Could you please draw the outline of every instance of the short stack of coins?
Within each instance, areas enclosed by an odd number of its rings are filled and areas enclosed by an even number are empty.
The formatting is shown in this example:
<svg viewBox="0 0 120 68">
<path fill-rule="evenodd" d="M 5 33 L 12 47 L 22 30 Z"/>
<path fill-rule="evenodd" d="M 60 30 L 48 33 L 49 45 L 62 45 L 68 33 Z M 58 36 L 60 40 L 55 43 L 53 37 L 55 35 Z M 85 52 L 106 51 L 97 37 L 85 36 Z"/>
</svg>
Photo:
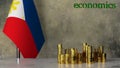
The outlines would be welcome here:
<svg viewBox="0 0 120 68">
<path fill-rule="evenodd" d="M 102 53 L 102 61 L 103 63 L 106 62 L 106 53 Z"/>
<path fill-rule="evenodd" d="M 65 49 L 65 64 L 69 64 L 70 62 L 70 49 Z"/>
<path fill-rule="evenodd" d="M 71 54 L 70 52 L 71 57 L 70 55 L 70 60 L 71 64 L 76 64 L 77 62 L 77 50 L 75 48 L 71 48 Z"/>
<path fill-rule="evenodd" d="M 94 62 L 98 62 L 98 54 L 97 49 L 94 49 L 93 53 L 94 55 L 94 59 L 93 57 Z"/>
<path fill-rule="evenodd" d="M 106 53 L 104 53 L 104 47 L 103 46 L 99 46 L 98 51 L 98 55 L 99 53 L 98 58 L 99 56 L 98 62 L 103 62 L 103 64 L 106 60 Z"/>
<path fill-rule="evenodd" d="M 87 61 L 87 57 L 86 59 L 87 55 L 87 45 L 88 47 L 87 43 L 83 43 L 83 47 L 82 58 L 82 62 L 86 62 Z"/>
<path fill-rule="evenodd" d="M 58 46 L 58 63 L 61 64 L 77 64 L 86 63 L 90 64 L 94 62 L 102 62 L 102 63 L 106 62 L 106 53 L 104 53 L 104 47 L 102 46 L 97 47 L 99 48 L 94 48 L 94 51 L 93 49 L 92 51 L 93 47 L 87 44 L 88 43 L 83 43 L 82 46 L 83 44 L 83 50 L 82 48 L 83 51 L 81 53 L 77 50 L 79 49 L 73 48 L 63 49 L 62 46 L 62 44 L 58 44 L 57 48 Z"/>
<path fill-rule="evenodd" d="M 79 53 L 77 55 L 78 59 L 77 57 L 77 63 L 80 64 L 82 63 L 82 55 L 83 54 Z"/>
</svg>

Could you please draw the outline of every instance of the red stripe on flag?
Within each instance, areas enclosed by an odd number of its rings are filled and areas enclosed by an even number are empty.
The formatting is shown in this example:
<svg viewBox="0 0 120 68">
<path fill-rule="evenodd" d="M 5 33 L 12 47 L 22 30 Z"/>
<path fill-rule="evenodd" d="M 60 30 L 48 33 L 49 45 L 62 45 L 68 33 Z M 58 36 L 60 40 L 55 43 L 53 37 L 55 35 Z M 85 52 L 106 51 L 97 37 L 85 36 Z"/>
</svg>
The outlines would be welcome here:
<svg viewBox="0 0 120 68">
<path fill-rule="evenodd" d="M 20 50 L 24 58 L 35 58 L 37 56 L 38 52 L 33 38 L 29 28 L 26 23 L 27 22 L 23 20 L 18 18 L 12 17 L 8 17 L 6 21 L 6 23 L 3 31 L 16 45 Z"/>
</svg>

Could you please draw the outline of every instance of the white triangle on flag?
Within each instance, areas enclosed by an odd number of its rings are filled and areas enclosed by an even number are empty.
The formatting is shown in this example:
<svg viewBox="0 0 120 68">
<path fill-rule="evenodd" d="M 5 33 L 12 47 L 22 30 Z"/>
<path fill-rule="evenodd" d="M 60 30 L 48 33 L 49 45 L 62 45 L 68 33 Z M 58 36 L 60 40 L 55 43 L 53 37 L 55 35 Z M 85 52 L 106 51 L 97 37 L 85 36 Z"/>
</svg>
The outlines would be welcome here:
<svg viewBox="0 0 120 68">
<path fill-rule="evenodd" d="M 13 0 L 12 4 L 10 8 L 10 10 L 8 16 L 9 17 L 15 17 L 25 20 L 24 9 L 23 4 L 23 0 Z"/>
</svg>

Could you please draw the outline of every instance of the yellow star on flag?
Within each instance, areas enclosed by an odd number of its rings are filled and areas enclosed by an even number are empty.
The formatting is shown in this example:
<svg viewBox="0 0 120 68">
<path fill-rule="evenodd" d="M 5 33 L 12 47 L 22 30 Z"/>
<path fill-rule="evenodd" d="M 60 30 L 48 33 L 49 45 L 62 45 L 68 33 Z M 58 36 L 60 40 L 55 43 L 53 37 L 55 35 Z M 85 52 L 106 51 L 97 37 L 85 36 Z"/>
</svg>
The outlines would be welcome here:
<svg viewBox="0 0 120 68">
<path fill-rule="evenodd" d="M 21 2 L 17 0 L 13 0 L 9 13 L 10 13 L 15 10 L 17 9 L 17 5 L 21 4 L 19 3 Z"/>
</svg>

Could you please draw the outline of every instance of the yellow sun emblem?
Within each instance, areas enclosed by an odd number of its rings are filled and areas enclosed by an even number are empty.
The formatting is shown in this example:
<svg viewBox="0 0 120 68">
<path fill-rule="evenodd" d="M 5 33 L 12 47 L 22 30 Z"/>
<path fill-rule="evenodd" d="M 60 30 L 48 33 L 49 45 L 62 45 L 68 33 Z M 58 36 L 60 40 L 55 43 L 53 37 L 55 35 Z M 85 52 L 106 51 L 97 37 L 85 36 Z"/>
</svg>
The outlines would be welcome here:
<svg viewBox="0 0 120 68">
<path fill-rule="evenodd" d="M 9 13 L 10 13 L 15 10 L 17 9 L 17 5 L 21 4 L 20 3 L 20 1 L 18 0 L 13 0 Z"/>
</svg>

